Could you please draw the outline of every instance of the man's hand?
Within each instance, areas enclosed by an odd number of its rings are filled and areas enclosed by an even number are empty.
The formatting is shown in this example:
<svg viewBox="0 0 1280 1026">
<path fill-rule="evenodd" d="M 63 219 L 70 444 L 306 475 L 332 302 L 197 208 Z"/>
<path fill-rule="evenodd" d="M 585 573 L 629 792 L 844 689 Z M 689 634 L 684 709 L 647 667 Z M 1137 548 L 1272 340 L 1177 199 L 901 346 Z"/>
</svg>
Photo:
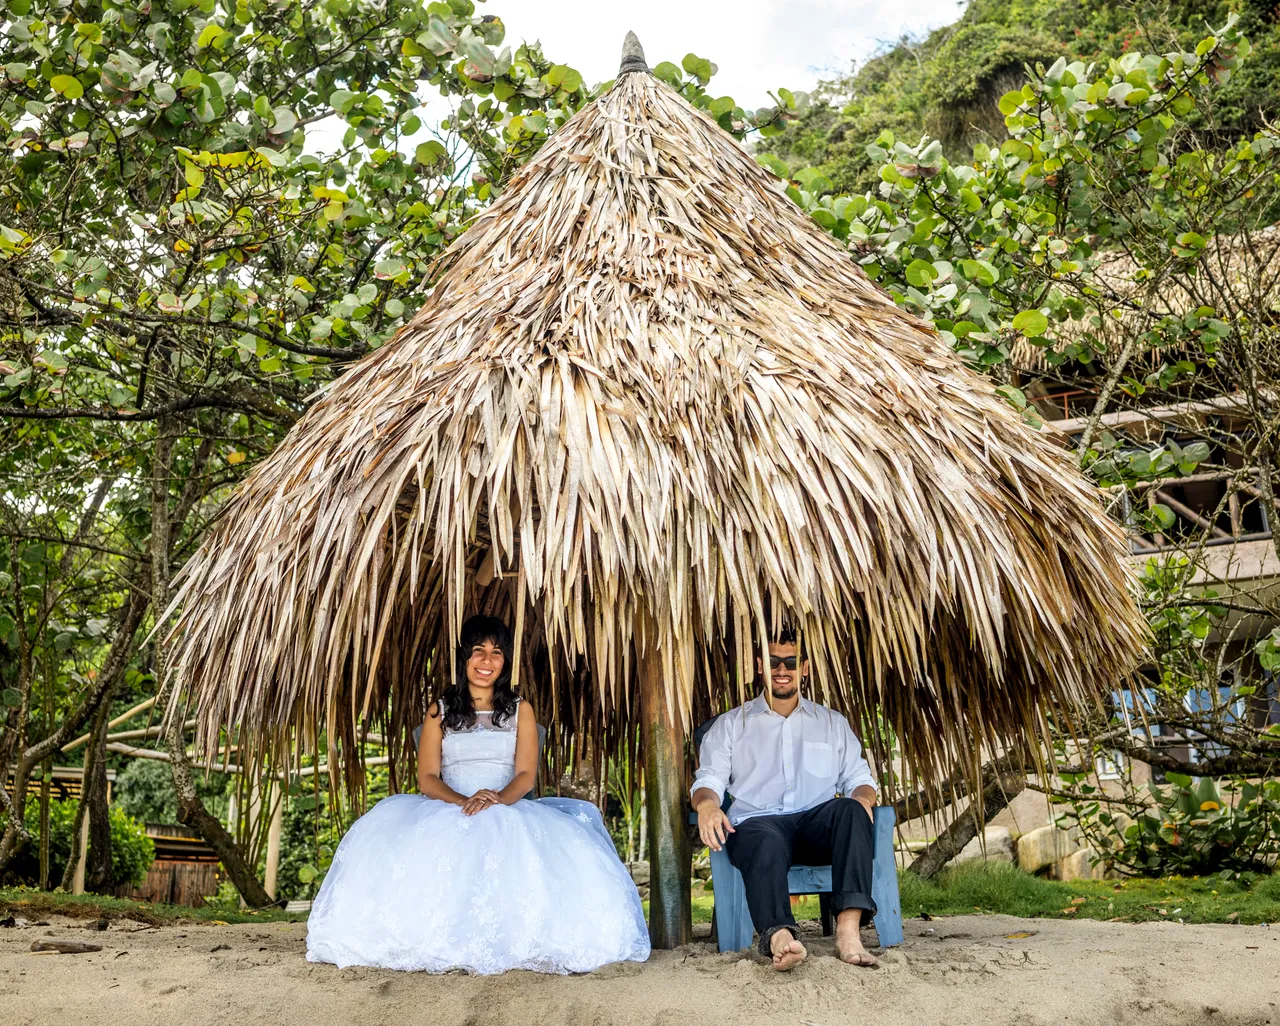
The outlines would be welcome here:
<svg viewBox="0 0 1280 1026">
<path fill-rule="evenodd" d="M 874 822 L 874 815 L 873 810 L 877 800 L 877 794 L 874 788 L 865 785 L 861 785 L 854 790 L 850 797 L 859 802 L 864 808 L 869 818 Z"/>
<path fill-rule="evenodd" d="M 699 833 L 703 842 L 713 851 L 720 851 L 725 843 L 729 834 L 735 831 L 727 816 L 715 800 L 709 799 L 701 802 L 697 808 Z"/>
</svg>

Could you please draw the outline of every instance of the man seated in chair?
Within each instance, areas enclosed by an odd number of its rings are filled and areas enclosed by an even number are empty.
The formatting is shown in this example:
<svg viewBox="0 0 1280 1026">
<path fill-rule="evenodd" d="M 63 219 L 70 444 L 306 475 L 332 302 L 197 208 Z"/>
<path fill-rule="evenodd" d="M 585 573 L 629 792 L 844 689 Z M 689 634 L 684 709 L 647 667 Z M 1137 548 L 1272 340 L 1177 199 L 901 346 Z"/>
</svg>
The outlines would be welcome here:
<svg viewBox="0 0 1280 1026">
<path fill-rule="evenodd" d="M 773 701 L 764 694 L 717 718 L 702 741 L 691 795 L 702 841 L 717 852 L 723 848 L 743 877 L 748 907 L 759 938 L 759 949 L 781 971 L 793 969 L 808 953 L 799 940 L 790 902 L 787 873 L 792 865 L 831 865 L 832 875 L 831 907 L 836 916 L 835 942 L 837 957 L 852 965 L 879 967 L 860 941 L 860 926 L 876 912 L 871 893 L 874 846 L 873 811 L 878 793 L 860 743 L 843 715 L 800 697 L 800 684 L 809 671 L 808 660 L 797 649 L 795 633 L 786 629 L 769 646 L 769 673 L 756 661 Z M 727 815 L 721 807 L 726 791 L 733 797 Z"/>
</svg>

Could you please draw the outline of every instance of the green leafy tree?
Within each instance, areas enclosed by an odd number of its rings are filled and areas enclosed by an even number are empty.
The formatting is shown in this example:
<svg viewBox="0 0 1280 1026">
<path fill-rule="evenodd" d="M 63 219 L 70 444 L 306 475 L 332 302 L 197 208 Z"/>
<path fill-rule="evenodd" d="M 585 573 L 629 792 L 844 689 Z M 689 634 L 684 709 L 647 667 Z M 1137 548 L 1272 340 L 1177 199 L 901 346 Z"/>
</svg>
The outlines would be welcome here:
<svg viewBox="0 0 1280 1026">
<path fill-rule="evenodd" d="M 93 719 L 95 749 L 104 763 L 105 709 L 137 680 L 164 680 L 163 634 L 139 651 L 139 633 L 168 605 L 171 570 L 191 551 L 219 500 L 298 417 L 314 390 L 396 332 L 429 285 L 431 263 L 531 152 L 591 95 L 577 71 L 545 59 L 536 46 L 504 47 L 501 19 L 478 14 L 470 1 L 284 4 L 261 0 L 75 5 L 55 0 L 7 2 L 0 117 L 9 149 L 0 167 L 0 508 L 8 544 L 3 559 L 4 728 L 0 756 L 17 758 L 17 802 L 6 804 L 1 867 L 30 837 L 21 811 L 30 774 Z M 180 816 L 205 834 L 251 901 L 267 900 L 229 836 L 200 801 L 180 735 L 169 737 Z M 308 143 L 322 127 L 341 141 L 320 153 Z M 434 126 L 421 107 L 427 97 L 451 110 Z"/>
<path fill-rule="evenodd" d="M 1280 66 L 1280 17 L 1270 0 L 1035 0 L 969 0 L 958 20 L 919 37 L 905 36 L 889 44 L 861 66 L 818 85 L 812 103 L 770 148 L 793 168 L 816 166 L 843 192 L 859 192 L 876 186 L 877 162 L 865 153 L 865 143 L 887 129 L 898 139 L 915 140 L 925 133 L 941 141 L 946 155 L 955 161 L 967 156 L 976 141 L 999 145 L 1005 134 L 997 103 L 1003 93 L 1021 86 L 1029 67 L 1052 65 L 1059 56 L 1088 64 L 1127 54 L 1193 48 L 1208 24 L 1223 24 L 1231 14 L 1239 15 L 1240 30 L 1255 43 L 1255 57 L 1219 88 L 1212 120 L 1202 123 L 1193 113 L 1189 123 L 1211 135 L 1214 146 L 1225 145 L 1263 129 L 1277 103 L 1275 83 Z"/>
<path fill-rule="evenodd" d="M 92 721 L 91 760 L 106 765 L 108 709 L 166 679 L 161 612 L 169 605 L 171 572 L 193 549 L 222 497 L 278 442 L 319 388 L 393 335 L 421 303 L 439 255 L 551 134 L 595 94 L 576 70 L 545 57 L 537 45 L 507 45 L 501 18 L 479 13 L 471 0 L 291 3 L 262 0 L 68 4 L 63 0 L 10 0 L 6 5 L 0 120 L 9 145 L 0 176 L 0 508 L 11 551 L 0 553 L 4 582 L 0 642 L 6 648 L 0 756 L 17 758 L 19 802 L 6 810 L 0 867 L 26 843 L 29 833 L 19 812 L 31 772 Z M 178 813 L 213 845 L 248 901 L 265 903 L 245 856 L 204 803 L 179 733 L 156 741 L 170 752 Z M 755 112 L 707 92 L 714 65 L 690 53 L 659 73 L 734 134 L 778 130 L 798 98 Z M 95 808 L 105 809 L 105 783 L 87 789 Z"/>
<path fill-rule="evenodd" d="M 147 759 L 131 759 L 117 775 L 114 787 L 113 805 L 131 818 L 143 823 L 173 824 L 178 822 L 179 808 L 168 767 L 163 763 Z M 197 792 L 202 802 L 211 814 L 223 818 L 227 816 L 229 799 L 228 786 L 229 779 L 224 773 L 199 774 L 196 780 Z"/>
</svg>

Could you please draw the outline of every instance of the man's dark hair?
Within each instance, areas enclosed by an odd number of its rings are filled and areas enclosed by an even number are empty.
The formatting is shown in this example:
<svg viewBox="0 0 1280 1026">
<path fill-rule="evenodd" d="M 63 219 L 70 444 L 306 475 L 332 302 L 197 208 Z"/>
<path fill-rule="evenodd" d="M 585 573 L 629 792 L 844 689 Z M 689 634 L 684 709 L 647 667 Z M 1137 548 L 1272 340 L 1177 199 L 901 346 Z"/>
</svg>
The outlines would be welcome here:
<svg viewBox="0 0 1280 1026">
<path fill-rule="evenodd" d="M 783 645 L 797 645 L 799 657 L 804 658 L 807 654 L 803 646 L 798 644 L 797 639 L 797 632 L 792 626 L 783 626 L 776 633 L 772 639 L 772 643 Z"/>
</svg>

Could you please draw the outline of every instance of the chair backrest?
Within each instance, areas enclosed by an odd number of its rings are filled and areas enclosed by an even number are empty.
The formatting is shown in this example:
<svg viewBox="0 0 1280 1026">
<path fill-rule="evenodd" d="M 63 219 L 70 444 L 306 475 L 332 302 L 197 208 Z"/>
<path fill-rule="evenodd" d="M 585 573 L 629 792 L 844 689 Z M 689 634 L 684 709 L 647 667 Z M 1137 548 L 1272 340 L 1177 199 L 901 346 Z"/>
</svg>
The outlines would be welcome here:
<svg viewBox="0 0 1280 1026">
<path fill-rule="evenodd" d="M 723 714 L 718 714 L 705 721 L 694 730 L 693 735 L 695 757 L 700 758 L 700 750 L 703 739 L 712 726 Z M 726 812 L 732 804 L 733 799 L 726 789 L 722 802 L 721 809 Z"/>
<path fill-rule="evenodd" d="M 723 714 L 718 714 L 705 721 L 694 730 L 693 735 L 695 754 L 700 754 L 700 750 L 703 739 L 712 726 L 719 718 Z"/>
</svg>

